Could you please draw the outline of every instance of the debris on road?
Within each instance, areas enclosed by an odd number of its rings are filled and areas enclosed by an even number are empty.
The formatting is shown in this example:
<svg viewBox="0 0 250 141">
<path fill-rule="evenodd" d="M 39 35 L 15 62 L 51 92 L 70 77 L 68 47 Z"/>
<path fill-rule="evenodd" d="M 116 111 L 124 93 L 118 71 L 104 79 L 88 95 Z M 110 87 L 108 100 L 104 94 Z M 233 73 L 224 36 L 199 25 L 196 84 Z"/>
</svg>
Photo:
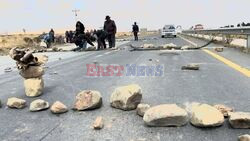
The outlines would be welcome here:
<svg viewBox="0 0 250 141">
<path fill-rule="evenodd" d="M 176 47 L 178 46 L 172 43 L 170 43 L 168 44 L 163 45 L 164 50 L 165 49 L 169 49 L 178 48 L 179 50 L 179 47 Z"/>
<path fill-rule="evenodd" d="M 238 137 L 238 141 L 250 141 L 250 135 L 246 134 L 244 135 L 242 135 Z"/>
<path fill-rule="evenodd" d="M 249 129 L 250 127 L 250 113 L 244 112 L 233 112 L 229 113 L 229 121 L 230 125 L 234 128 L 243 129 Z"/>
<path fill-rule="evenodd" d="M 191 112 L 191 124 L 196 127 L 214 127 L 221 126 L 224 122 L 224 117 L 222 113 L 219 110 L 212 106 L 205 104 L 200 104 L 202 105 L 197 105 L 192 107 Z"/>
<path fill-rule="evenodd" d="M 48 57 L 44 55 L 42 56 L 33 56 L 33 51 L 25 50 L 16 48 L 12 48 L 9 53 L 12 59 L 16 61 L 18 70 L 19 70 L 19 74 L 26 80 L 24 80 L 25 92 L 27 96 L 32 97 L 41 95 L 44 87 L 44 83 L 42 77 L 44 74 L 44 68 L 40 65 L 44 65 L 48 60 Z"/>
<path fill-rule="evenodd" d="M 73 110 L 83 111 L 84 110 L 90 110 L 100 108 L 102 105 L 102 97 L 100 92 L 98 91 L 88 90 L 87 90 L 80 92 L 76 97 L 76 101 L 75 101 Z"/>
<path fill-rule="evenodd" d="M 132 84 L 132 85 L 125 86 L 116 88 L 114 92 L 112 94 L 110 100 L 111 106 L 118 109 L 125 110 L 125 111 L 132 110 L 136 109 L 138 104 L 141 102 L 142 96 L 142 91 L 140 86 L 136 84 Z"/>
<path fill-rule="evenodd" d="M 213 106 L 220 111 L 224 116 L 225 117 L 227 118 L 229 116 L 228 113 L 233 112 L 233 109 L 227 106 L 219 104 Z"/>
<path fill-rule="evenodd" d="M 6 68 L 5 67 L 4 72 L 8 73 L 6 72 L 12 72 L 12 70 L 9 66 L 8 68 Z"/>
<path fill-rule="evenodd" d="M 53 103 L 50 109 L 52 113 L 57 114 L 59 114 L 66 113 L 68 110 L 67 106 L 66 106 L 62 103 L 59 101 L 55 101 L 57 102 Z"/>
<path fill-rule="evenodd" d="M 25 106 L 26 108 L 26 101 L 25 100 L 14 97 L 10 98 L 8 98 L 7 102 L 7 106 L 10 108 L 23 109 Z"/>
<path fill-rule="evenodd" d="M 138 105 L 136 110 L 138 115 L 143 117 L 145 113 L 150 107 L 150 105 L 148 104 L 140 104 Z"/>
<path fill-rule="evenodd" d="M 49 108 L 49 103 L 41 99 L 36 99 L 38 100 L 33 100 L 35 101 L 31 102 L 29 109 L 31 112 L 41 111 Z"/>
<path fill-rule="evenodd" d="M 104 126 L 103 118 L 101 117 L 97 117 L 92 126 L 93 126 L 93 129 L 98 130 L 102 129 Z"/>
<path fill-rule="evenodd" d="M 189 65 L 183 66 L 180 68 L 183 70 L 199 70 L 199 65 L 197 64 L 192 64 L 194 63 L 190 64 L 187 64 Z"/>
<path fill-rule="evenodd" d="M 179 107 L 175 104 L 166 104 L 162 105 L 159 105 L 151 108 L 146 111 L 143 117 L 143 119 L 146 125 L 156 127 L 174 126 L 177 127 L 183 126 L 188 123 L 188 113 L 183 109 Z"/>
<path fill-rule="evenodd" d="M 216 47 L 214 50 L 217 52 L 223 52 L 224 48 L 222 47 Z"/>
<path fill-rule="evenodd" d="M 26 79 L 24 80 L 24 84 L 26 96 L 31 97 L 36 97 L 41 95 L 43 91 L 44 87 L 44 80 L 41 78 L 29 78 L 31 79 Z"/>
<path fill-rule="evenodd" d="M 144 45 L 140 47 L 142 48 L 154 48 L 156 47 L 152 44 L 142 44 Z"/>
</svg>

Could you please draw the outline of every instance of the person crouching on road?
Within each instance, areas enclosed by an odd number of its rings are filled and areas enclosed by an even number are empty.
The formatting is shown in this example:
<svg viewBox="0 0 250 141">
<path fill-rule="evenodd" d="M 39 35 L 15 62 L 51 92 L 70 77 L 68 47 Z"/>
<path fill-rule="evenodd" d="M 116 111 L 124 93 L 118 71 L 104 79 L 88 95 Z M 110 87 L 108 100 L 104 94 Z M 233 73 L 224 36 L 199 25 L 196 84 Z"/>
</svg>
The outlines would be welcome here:
<svg viewBox="0 0 250 141">
<path fill-rule="evenodd" d="M 86 36 L 84 30 L 85 32 L 85 28 L 83 24 L 79 21 L 76 23 L 76 28 L 75 33 L 73 39 L 73 40 L 76 45 L 78 47 L 72 50 L 75 51 L 85 50 L 87 46 L 87 42 L 88 43 L 93 46 L 94 46 L 94 45 L 88 37 Z"/>
<path fill-rule="evenodd" d="M 94 35 L 96 35 L 97 39 L 98 46 L 98 50 L 102 49 L 106 49 L 106 45 L 105 40 L 108 36 L 108 33 L 103 30 L 96 30 L 98 31 L 94 31 Z"/>
<path fill-rule="evenodd" d="M 108 34 L 107 37 L 109 44 L 109 48 L 115 48 L 115 35 L 117 31 L 117 28 L 115 22 L 112 20 L 111 20 L 110 16 L 106 16 L 105 20 L 106 18 L 106 20 L 104 24 L 104 32 L 105 30 Z"/>
</svg>

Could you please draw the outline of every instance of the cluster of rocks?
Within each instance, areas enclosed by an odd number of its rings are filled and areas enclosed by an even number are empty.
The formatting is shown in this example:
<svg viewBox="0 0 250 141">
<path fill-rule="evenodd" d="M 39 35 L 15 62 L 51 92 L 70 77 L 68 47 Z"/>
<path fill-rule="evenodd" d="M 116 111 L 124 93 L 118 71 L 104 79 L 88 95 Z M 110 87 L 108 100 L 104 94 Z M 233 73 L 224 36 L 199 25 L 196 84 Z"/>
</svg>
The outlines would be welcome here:
<svg viewBox="0 0 250 141">
<path fill-rule="evenodd" d="M 68 108 L 62 103 L 58 101 L 54 102 L 51 107 L 50 106 L 50 104 L 46 101 L 41 99 L 37 99 L 37 100 L 32 101 L 29 106 L 29 110 L 32 112 L 35 112 L 45 110 L 49 108 L 50 108 L 50 109 L 52 113 L 56 114 L 60 114 L 64 113 L 68 111 Z M 26 100 L 14 97 L 7 99 L 7 105 L 9 108 L 16 109 L 22 109 L 26 107 Z"/>
<path fill-rule="evenodd" d="M 16 61 L 17 67 L 19 71 L 19 74 L 24 78 L 24 82 L 25 92 L 28 97 L 36 97 L 41 95 L 43 91 L 44 87 L 44 81 L 42 77 L 44 74 L 44 68 L 41 66 L 43 65 L 47 62 L 48 58 L 47 56 L 34 56 L 33 53 L 32 55 L 33 51 L 25 50 L 16 48 L 12 48 L 14 49 L 11 49 L 9 54 L 12 59 Z"/>
</svg>

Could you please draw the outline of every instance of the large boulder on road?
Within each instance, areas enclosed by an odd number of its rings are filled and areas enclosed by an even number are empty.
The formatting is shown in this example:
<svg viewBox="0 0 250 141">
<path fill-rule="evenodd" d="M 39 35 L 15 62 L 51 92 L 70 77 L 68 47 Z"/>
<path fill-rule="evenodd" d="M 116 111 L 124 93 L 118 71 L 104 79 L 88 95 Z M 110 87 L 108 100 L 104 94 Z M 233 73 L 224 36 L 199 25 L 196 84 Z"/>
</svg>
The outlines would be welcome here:
<svg viewBox="0 0 250 141">
<path fill-rule="evenodd" d="M 125 86 L 116 88 L 115 90 L 112 94 L 110 100 L 111 106 L 118 109 L 125 110 L 132 110 L 136 109 L 138 104 L 141 102 L 142 96 L 142 91 L 140 86 L 135 84 L 133 84 L 131 85 Z"/>
<path fill-rule="evenodd" d="M 38 100 L 35 100 L 30 104 L 30 108 L 29 108 L 31 112 L 41 111 L 49 108 L 49 103 L 41 99 L 36 99 Z"/>
<path fill-rule="evenodd" d="M 24 84 L 26 96 L 31 97 L 36 97 L 41 95 L 43 91 L 44 87 L 44 82 L 42 78 L 29 78 L 31 79 L 26 79 L 24 80 Z"/>
<path fill-rule="evenodd" d="M 206 104 L 202 104 L 200 105 L 196 105 L 192 107 L 191 112 L 192 116 L 191 117 L 191 123 L 193 126 L 200 127 L 214 127 L 221 126 L 224 122 L 224 116 L 219 110 L 212 106 Z"/>
<path fill-rule="evenodd" d="M 234 128 L 245 129 L 249 129 L 250 127 L 250 113 L 244 112 L 231 112 L 233 113 L 229 113 L 229 118 L 230 116 L 229 121 L 230 125 Z"/>
<path fill-rule="evenodd" d="M 25 100 L 14 97 L 10 98 L 9 98 L 7 102 L 7 106 L 10 108 L 22 109 L 23 108 L 26 106 L 26 101 Z"/>
<path fill-rule="evenodd" d="M 143 117 L 143 119 L 146 125 L 150 126 L 159 127 L 170 126 L 174 126 L 179 127 L 184 125 L 187 124 L 188 120 L 188 113 L 183 109 L 179 107 L 175 104 L 165 104 L 163 105 L 159 105 L 151 108 L 146 111 Z"/>
<path fill-rule="evenodd" d="M 90 90 L 87 90 L 83 91 L 78 94 L 77 94 L 75 103 L 74 104 L 74 108 L 72 109 L 80 111 L 85 110 L 90 110 L 94 109 L 99 108 L 102 106 L 102 97 L 100 93 L 101 92 Z"/>
<path fill-rule="evenodd" d="M 26 79 L 33 78 L 38 78 L 42 77 L 43 74 L 44 76 L 44 71 L 43 67 L 39 66 L 29 66 L 28 69 L 24 70 L 20 70 L 19 74 L 24 78 Z"/>
</svg>

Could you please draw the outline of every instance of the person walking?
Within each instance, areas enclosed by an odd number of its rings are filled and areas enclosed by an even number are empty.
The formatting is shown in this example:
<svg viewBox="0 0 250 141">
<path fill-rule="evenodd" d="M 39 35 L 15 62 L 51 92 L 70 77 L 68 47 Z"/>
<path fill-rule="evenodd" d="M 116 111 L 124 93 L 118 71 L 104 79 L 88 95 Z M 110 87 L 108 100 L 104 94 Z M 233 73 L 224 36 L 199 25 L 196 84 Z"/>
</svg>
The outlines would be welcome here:
<svg viewBox="0 0 250 141">
<path fill-rule="evenodd" d="M 49 33 L 51 37 L 51 42 L 54 43 L 55 41 L 55 33 L 53 29 L 51 29 Z"/>
<path fill-rule="evenodd" d="M 106 45 L 105 41 L 106 37 L 107 39 L 108 33 L 103 30 L 96 30 L 98 31 L 94 31 L 94 35 L 96 35 L 97 39 L 98 46 L 98 50 L 102 49 L 106 49 Z"/>
<path fill-rule="evenodd" d="M 109 48 L 115 48 L 115 35 L 117 31 L 117 28 L 115 22 L 112 20 L 111 20 L 110 16 L 106 16 L 105 20 L 106 18 L 106 20 L 104 24 L 104 31 L 107 32 L 108 36 L 107 34 L 107 39 L 109 43 Z"/>
<path fill-rule="evenodd" d="M 137 41 L 138 41 L 138 37 L 139 27 L 135 21 L 134 24 L 132 28 L 132 30 L 134 34 L 134 40 Z"/>
</svg>

